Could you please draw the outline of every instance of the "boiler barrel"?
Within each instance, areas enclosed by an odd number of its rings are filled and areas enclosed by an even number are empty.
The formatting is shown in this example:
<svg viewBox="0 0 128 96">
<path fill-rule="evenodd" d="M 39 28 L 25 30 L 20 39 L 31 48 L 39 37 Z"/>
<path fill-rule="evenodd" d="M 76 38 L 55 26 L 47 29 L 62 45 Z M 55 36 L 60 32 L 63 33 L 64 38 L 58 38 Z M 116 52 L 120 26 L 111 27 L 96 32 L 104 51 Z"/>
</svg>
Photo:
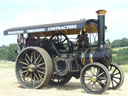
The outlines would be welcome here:
<svg viewBox="0 0 128 96">
<path fill-rule="evenodd" d="M 79 51 L 76 53 L 77 63 L 81 65 L 82 67 L 89 63 L 98 62 L 105 65 L 107 67 L 108 67 L 112 60 L 111 53 L 110 49 L 108 48 L 90 48 L 88 49 L 84 49 L 86 50 Z"/>
</svg>

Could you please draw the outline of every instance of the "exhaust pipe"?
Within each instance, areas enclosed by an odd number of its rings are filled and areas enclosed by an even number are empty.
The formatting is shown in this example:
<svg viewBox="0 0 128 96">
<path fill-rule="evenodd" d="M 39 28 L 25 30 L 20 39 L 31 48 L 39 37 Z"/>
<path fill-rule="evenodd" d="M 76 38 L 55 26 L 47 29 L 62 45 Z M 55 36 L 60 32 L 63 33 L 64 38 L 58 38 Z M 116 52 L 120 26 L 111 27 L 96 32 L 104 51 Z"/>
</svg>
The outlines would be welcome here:
<svg viewBox="0 0 128 96">
<path fill-rule="evenodd" d="M 99 10 L 95 12 L 98 14 L 98 46 L 101 48 L 103 48 L 105 43 L 105 15 L 107 11 L 103 10 Z"/>
</svg>

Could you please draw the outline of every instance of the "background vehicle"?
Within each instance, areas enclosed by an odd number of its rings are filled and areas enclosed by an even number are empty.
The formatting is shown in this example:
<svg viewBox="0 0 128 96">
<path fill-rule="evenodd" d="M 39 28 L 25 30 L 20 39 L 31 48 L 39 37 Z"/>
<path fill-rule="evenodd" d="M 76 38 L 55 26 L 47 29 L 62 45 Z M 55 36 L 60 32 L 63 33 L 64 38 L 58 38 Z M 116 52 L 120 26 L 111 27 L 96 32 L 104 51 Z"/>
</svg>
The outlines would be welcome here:
<svg viewBox="0 0 128 96">
<path fill-rule="evenodd" d="M 57 85 L 62 85 L 67 83 L 71 78 L 71 77 L 80 78 L 81 82 L 81 85 L 87 92 L 97 94 L 102 93 L 108 89 L 108 88 L 115 89 L 119 88 L 123 83 L 124 79 L 124 76 L 122 71 L 119 66 L 115 63 L 112 63 L 111 50 L 110 52 L 109 46 L 106 46 L 105 41 L 105 31 L 107 28 L 105 25 L 105 15 L 106 11 L 104 10 L 100 10 L 98 11 L 97 12 L 98 16 L 98 20 L 94 19 L 68 22 L 51 24 L 32 26 L 23 27 L 17 28 L 12 28 L 4 31 L 4 34 L 7 35 L 23 34 L 26 33 L 33 34 L 37 37 L 36 42 L 32 44 L 32 46 L 27 47 L 19 54 L 18 54 L 16 62 L 16 76 L 20 84 L 25 88 L 39 88 L 48 84 Z M 72 35 L 73 38 L 75 33 L 78 37 L 74 40 L 67 35 Z"/>
</svg>

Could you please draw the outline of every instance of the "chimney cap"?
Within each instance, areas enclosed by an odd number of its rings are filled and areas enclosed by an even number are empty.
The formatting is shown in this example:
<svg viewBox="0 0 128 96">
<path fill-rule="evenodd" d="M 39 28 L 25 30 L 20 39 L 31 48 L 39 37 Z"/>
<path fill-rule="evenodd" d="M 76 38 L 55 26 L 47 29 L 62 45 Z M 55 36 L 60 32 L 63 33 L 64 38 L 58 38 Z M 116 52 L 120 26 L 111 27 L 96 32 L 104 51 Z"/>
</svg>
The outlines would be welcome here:
<svg viewBox="0 0 128 96">
<path fill-rule="evenodd" d="M 95 12 L 99 15 L 105 15 L 107 11 L 105 10 L 99 10 Z"/>
</svg>

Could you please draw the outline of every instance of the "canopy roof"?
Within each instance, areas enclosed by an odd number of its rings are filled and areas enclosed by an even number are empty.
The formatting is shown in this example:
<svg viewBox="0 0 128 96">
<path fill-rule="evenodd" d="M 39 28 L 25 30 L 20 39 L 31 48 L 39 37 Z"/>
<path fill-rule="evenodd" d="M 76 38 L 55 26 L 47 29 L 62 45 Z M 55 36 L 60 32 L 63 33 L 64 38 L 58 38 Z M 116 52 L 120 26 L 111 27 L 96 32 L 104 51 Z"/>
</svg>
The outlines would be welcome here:
<svg viewBox="0 0 128 96">
<path fill-rule="evenodd" d="M 98 21 L 95 19 L 92 19 L 88 20 L 81 20 L 77 21 L 65 22 L 59 23 L 47 24 L 41 25 L 29 26 L 23 27 L 11 28 L 4 31 L 4 35 L 14 35 L 28 33 L 26 34 L 31 33 L 39 33 L 41 35 L 45 36 L 49 36 L 56 33 L 61 32 L 65 34 L 65 35 L 78 34 L 79 34 L 81 30 L 83 30 L 87 32 L 88 33 L 93 33 L 98 32 Z"/>
</svg>

